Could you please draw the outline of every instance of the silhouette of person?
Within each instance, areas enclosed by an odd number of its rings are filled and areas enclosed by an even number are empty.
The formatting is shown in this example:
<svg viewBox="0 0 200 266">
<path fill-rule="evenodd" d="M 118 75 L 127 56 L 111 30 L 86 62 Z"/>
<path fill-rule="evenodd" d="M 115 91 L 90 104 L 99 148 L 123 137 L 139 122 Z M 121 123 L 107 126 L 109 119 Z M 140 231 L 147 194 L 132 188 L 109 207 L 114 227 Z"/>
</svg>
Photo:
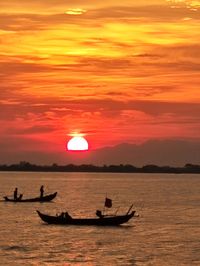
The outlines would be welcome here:
<svg viewBox="0 0 200 266">
<path fill-rule="evenodd" d="M 40 188 L 40 197 L 42 198 L 44 195 L 44 188 L 43 184 Z"/>
<path fill-rule="evenodd" d="M 65 218 L 65 213 L 63 211 L 60 215 L 60 216 L 62 219 Z"/>
<path fill-rule="evenodd" d="M 101 211 L 99 209 L 98 211 L 97 209 L 96 214 L 99 218 L 103 218 L 103 215 Z"/>
<path fill-rule="evenodd" d="M 23 194 L 20 194 L 19 198 L 17 199 L 20 200 L 21 200 L 23 196 Z"/>
<path fill-rule="evenodd" d="M 18 188 L 15 188 L 14 193 L 14 200 L 17 200 L 18 192 Z"/>
<path fill-rule="evenodd" d="M 73 219 L 72 218 L 67 211 L 66 213 L 65 211 L 65 218 L 69 220 L 69 219 Z"/>
</svg>

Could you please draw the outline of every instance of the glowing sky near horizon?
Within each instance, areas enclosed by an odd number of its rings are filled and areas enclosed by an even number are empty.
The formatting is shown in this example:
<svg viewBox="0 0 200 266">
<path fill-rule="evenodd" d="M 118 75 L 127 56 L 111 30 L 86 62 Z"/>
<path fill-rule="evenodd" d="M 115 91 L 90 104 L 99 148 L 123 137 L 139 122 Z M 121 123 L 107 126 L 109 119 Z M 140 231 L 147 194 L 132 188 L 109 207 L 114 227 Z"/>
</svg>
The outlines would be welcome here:
<svg viewBox="0 0 200 266">
<path fill-rule="evenodd" d="M 141 1 L 127 0 L 122 1 L 114 0 L 101 1 L 97 0 L 56 0 L 11 0 L 0 2 L 0 76 L 1 80 L 0 113 L 0 141 L 2 150 L 27 150 L 52 152 L 64 149 L 67 137 L 71 132 L 76 131 L 84 134 L 93 148 L 116 145 L 123 142 L 134 143 L 140 143 L 148 139 L 173 138 L 199 139 L 200 125 L 200 90 L 199 86 L 200 54 L 200 1 L 156 0 Z"/>
</svg>

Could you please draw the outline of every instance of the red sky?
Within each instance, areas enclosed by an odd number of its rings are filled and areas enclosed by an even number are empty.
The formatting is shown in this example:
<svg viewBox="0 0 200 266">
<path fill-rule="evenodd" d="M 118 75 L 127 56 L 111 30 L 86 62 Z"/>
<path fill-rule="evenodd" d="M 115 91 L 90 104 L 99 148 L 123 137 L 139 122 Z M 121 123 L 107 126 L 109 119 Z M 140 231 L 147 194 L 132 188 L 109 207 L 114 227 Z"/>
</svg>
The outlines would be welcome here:
<svg viewBox="0 0 200 266">
<path fill-rule="evenodd" d="M 8 151 L 58 152 L 65 149 L 65 143 L 73 132 L 84 133 L 92 149 L 116 145 L 122 143 L 141 143 L 150 139 L 199 139 L 200 125 L 200 90 L 199 85 L 200 55 L 200 1 L 128 0 L 121 1 L 117 0 L 56 0 L 11 0 L 0 2 L 0 94 L 0 120 L 1 125 L 0 130 L 1 157 Z"/>
</svg>

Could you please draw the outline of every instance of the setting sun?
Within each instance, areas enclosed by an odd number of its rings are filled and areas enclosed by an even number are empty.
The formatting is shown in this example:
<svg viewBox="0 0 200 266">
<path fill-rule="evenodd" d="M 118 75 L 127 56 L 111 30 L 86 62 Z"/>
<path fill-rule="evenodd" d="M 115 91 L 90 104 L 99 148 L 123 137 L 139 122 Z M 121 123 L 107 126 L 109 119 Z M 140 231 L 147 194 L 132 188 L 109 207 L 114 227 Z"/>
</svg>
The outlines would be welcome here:
<svg viewBox="0 0 200 266">
<path fill-rule="evenodd" d="M 71 138 L 67 144 L 67 150 L 70 151 L 87 151 L 88 149 L 88 144 L 87 140 L 83 137 L 79 136 L 74 136 L 76 137 Z"/>
</svg>

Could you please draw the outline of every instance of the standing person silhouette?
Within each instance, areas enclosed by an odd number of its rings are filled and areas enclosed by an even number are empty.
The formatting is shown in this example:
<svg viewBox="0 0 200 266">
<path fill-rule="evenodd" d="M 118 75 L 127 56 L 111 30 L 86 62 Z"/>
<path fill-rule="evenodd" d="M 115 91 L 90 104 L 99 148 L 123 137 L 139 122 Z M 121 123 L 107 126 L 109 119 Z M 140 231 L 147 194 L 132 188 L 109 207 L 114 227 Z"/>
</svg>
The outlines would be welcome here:
<svg viewBox="0 0 200 266">
<path fill-rule="evenodd" d="M 41 199 L 44 195 L 44 188 L 43 184 L 40 188 L 40 197 Z"/>
<path fill-rule="evenodd" d="M 18 192 L 18 188 L 15 188 L 14 193 L 14 200 L 17 200 Z"/>
</svg>

